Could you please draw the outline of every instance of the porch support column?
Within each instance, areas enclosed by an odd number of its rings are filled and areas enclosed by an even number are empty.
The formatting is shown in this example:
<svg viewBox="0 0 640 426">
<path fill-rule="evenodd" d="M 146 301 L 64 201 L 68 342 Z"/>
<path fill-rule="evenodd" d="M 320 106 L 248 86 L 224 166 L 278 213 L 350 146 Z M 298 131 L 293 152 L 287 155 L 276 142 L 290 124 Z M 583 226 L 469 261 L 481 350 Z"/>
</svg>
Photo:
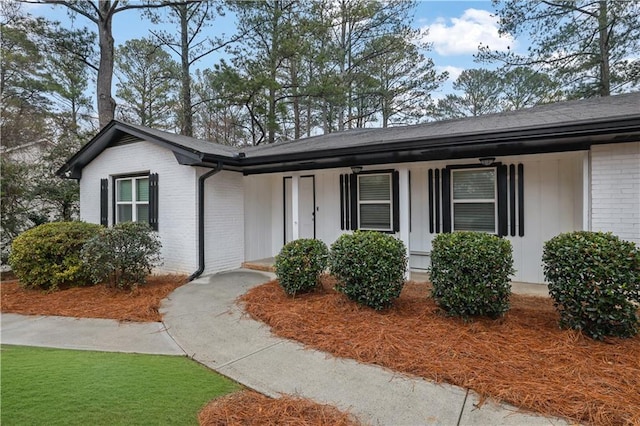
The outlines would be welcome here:
<svg viewBox="0 0 640 426">
<path fill-rule="evenodd" d="M 591 156 L 590 151 L 584 152 L 582 167 L 582 208 L 583 212 L 582 221 L 582 230 L 587 231 L 591 231 Z"/>
<path fill-rule="evenodd" d="M 408 168 L 404 167 L 399 169 L 399 201 L 400 227 L 399 238 L 404 244 L 406 248 L 406 253 L 407 259 L 409 259 L 410 245 L 410 195 L 409 172 Z M 407 267 L 405 273 L 405 279 L 409 279 L 410 271 L 409 262 L 407 262 Z"/>
<path fill-rule="evenodd" d="M 292 178 L 291 192 L 292 190 L 291 198 L 292 220 L 292 240 L 297 240 L 300 234 L 299 231 L 299 175 L 293 175 Z"/>
</svg>

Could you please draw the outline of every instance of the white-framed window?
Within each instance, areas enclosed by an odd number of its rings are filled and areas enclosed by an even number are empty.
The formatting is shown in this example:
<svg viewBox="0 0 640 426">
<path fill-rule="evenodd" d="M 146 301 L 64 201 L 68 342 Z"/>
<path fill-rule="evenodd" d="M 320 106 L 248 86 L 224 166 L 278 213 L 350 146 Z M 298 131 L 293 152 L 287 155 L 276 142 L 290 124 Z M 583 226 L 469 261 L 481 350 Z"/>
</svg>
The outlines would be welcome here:
<svg viewBox="0 0 640 426">
<path fill-rule="evenodd" d="M 380 173 L 378 174 L 362 174 L 358 175 L 358 209 L 359 229 L 367 230 L 388 231 L 393 231 L 393 216 L 392 173 Z"/>
<path fill-rule="evenodd" d="M 480 168 L 476 169 L 451 169 L 452 203 L 452 231 L 473 231 L 493 233 L 497 233 L 497 172 L 495 168 Z"/>
<path fill-rule="evenodd" d="M 118 178 L 115 181 L 115 213 L 116 223 L 131 221 L 149 223 L 149 176 L 134 177 Z"/>
</svg>

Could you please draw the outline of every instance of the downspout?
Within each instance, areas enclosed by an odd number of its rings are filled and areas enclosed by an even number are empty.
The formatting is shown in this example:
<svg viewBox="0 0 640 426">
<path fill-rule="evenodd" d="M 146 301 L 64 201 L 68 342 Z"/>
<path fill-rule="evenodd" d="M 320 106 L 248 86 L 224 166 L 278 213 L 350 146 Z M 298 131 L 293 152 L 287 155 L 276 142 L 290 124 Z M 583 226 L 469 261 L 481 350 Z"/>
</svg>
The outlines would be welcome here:
<svg viewBox="0 0 640 426">
<path fill-rule="evenodd" d="M 205 235 L 205 218 L 205 208 L 204 204 L 205 198 L 205 180 L 223 170 L 222 162 L 218 162 L 217 166 L 212 170 L 199 177 L 198 186 L 198 199 L 197 197 L 198 205 L 198 269 L 187 278 L 187 283 L 199 277 L 203 273 L 205 266 L 205 243 L 204 239 Z"/>
</svg>

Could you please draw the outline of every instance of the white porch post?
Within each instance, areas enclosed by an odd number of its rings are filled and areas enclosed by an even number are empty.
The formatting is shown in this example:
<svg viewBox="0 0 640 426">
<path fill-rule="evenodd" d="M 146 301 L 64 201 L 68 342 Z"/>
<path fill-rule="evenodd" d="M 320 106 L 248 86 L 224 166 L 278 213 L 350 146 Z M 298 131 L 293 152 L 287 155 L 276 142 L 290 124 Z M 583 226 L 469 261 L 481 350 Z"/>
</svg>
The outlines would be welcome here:
<svg viewBox="0 0 640 426">
<path fill-rule="evenodd" d="M 410 195 L 409 172 L 408 168 L 404 167 L 399 170 L 399 200 L 400 228 L 399 237 L 406 247 L 407 252 L 406 254 L 409 259 L 410 247 L 410 222 Z M 407 263 L 407 267 L 405 273 L 405 279 L 409 279 L 410 272 L 409 263 Z"/>
<path fill-rule="evenodd" d="M 297 240 L 300 234 L 299 231 L 299 175 L 292 175 L 292 183 L 291 192 L 292 190 L 291 198 L 292 220 L 292 240 Z"/>
<path fill-rule="evenodd" d="M 583 155 L 582 176 L 582 187 L 583 185 L 582 206 L 583 213 L 582 222 L 582 229 L 585 231 L 591 231 L 591 159 L 590 150 Z"/>
</svg>

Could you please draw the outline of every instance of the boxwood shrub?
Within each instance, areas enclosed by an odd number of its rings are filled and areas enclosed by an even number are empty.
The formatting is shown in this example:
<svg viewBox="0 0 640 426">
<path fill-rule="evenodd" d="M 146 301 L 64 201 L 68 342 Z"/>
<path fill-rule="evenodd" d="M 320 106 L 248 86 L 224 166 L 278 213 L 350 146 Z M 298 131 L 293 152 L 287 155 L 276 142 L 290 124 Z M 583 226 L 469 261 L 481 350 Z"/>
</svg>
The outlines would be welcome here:
<svg viewBox="0 0 640 426">
<path fill-rule="evenodd" d="M 549 292 L 560 315 L 560 326 L 580 330 L 594 339 L 601 339 L 606 336 L 630 337 L 638 333 L 638 303 L 640 303 L 640 252 L 634 243 L 621 240 L 610 233 L 578 231 L 558 235 L 544 244 L 543 257 L 544 273 L 549 286 Z"/>
<path fill-rule="evenodd" d="M 22 286 L 26 288 L 37 288 L 45 290 L 55 290 L 64 285 L 92 285 L 89 272 L 83 263 L 81 257 L 81 250 L 86 241 L 99 233 L 102 228 L 100 225 L 81 222 L 53 222 L 40 225 L 24 232 L 17 236 L 12 243 L 9 264 Z"/>
<path fill-rule="evenodd" d="M 287 294 L 292 295 L 310 291 L 317 286 L 320 274 L 324 271 L 327 265 L 328 255 L 328 249 L 325 243 L 319 240 L 313 239 L 299 239 L 287 243 L 276 257 L 275 268 L 276 275 L 280 285 Z"/>
<path fill-rule="evenodd" d="M 513 267 L 512 248 L 509 241 L 490 234 L 477 232 L 456 232 L 440 234 L 433 240 L 431 255 L 430 278 L 433 285 L 432 295 L 437 304 L 449 314 L 462 317 L 479 316 L 500 317 L 510 308 L 509 298 L 511 291 L 509 276 L 514 272 Z"/>
<path fill-rule="evenodd" d="M 407 264 L 406 248 L 403 242 L 390 235 L 372 231 L 356 231 L 352 234 L 343 234 L 331 247 L 329 262 L 331 273 L 339 280 L 335 288 L 357 303 L 379 310 L 389 307 L 400 294 L 404 284 L 404 275 Z"/>
<path fill-rule="evenodd" d="M 153 268 L 162 264 L 160 255 L 161 245 L 158 235 L 154 232 L 148 224 L 140 222 L 123 222 L 115 225 L 111 228 L 103 228 L 101 232 L 86 243 L 82 251 L 82 257 L 89 271 L 94 282 L 105 282 L 113 287 L 125 289 L 130 289 L 137 285 L 146 283 L 146 277 L 152 272 Z"/>
</svg>

